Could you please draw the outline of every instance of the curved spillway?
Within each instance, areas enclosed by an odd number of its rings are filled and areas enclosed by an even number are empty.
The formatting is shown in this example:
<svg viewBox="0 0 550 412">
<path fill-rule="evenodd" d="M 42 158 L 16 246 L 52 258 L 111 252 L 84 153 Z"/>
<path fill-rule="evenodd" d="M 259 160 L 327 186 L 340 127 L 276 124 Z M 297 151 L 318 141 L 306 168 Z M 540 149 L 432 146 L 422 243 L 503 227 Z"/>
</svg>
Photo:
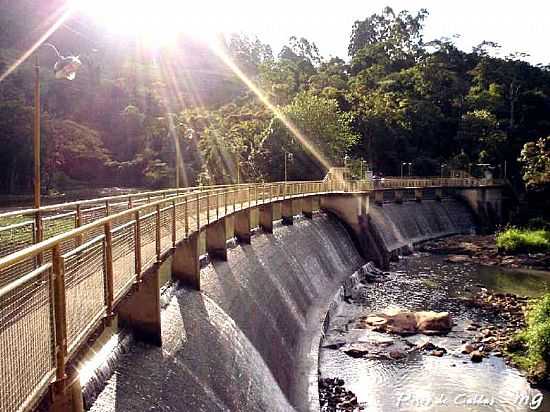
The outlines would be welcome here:
<svg viewBox="0 0 550 412">
<path fill-rule="evenodd" d="M 277 226 L 273 234 L 259 233 L 253 237 L 251 245 L 238 245 L 228 251 L 228 262 L 211 262 L 201 272 L 201 293 L 181 288 L 174 293 L 162 314 L 163 346 L 158 348 L 137 344 L 121 359 L 112 377 L 91 408 L 93 412 L 158 410 L 173 411 L 284 411 L 309 409 L 308 374 L 315 366 L 318 343 L 314 338 L 319 331 L 328 301 L 340 284 L 364 263 L 343 226 L 333 218 L 320 214 L 312 220 L 299 219 L 291 226 Z"/>
<path fill-rule="evenodd" d="M 379 238 L 385 250 L 389 252 L 421 242 L 439 237 L 455 234 L 468 233 L 474 229 L 474 217 L 472 212 L 466 204 L 454 199 L 443 199 L 442 201 L 430 200 L 423 200 L 422 202 L 386 203 L 382 206 L 372 205 L 369 210 L 370 221 L 375 227 L 379 234 Z"/>
</svg>

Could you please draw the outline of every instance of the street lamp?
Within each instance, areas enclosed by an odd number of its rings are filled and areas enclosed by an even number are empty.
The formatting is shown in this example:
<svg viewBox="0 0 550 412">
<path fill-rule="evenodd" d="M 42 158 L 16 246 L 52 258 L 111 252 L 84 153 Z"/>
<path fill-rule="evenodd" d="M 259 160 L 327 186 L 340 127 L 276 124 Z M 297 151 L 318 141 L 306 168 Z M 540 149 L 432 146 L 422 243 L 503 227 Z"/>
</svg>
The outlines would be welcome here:
<svg viewBox="0 0 550 412">
<path fill-rule="evenodd" d="M 363 158 L 360 162 L 360 179 L 363 180 L 364 180 L 364 166 L 366 163 L 366 162 Z"/>
<path fill-rule="evenodd" d="M 404 176 L 404 166 L 409 166 L 409 177 L 411 174 L 411 169 L 412 163 L 402 162 L 401 165 L 401 178 L 405 177 Z"/>
<path fill-rule="evenodd" d="M 443 170 L 446 166 L 447 168 L 447 164 L 441 164 L 440 167 L 440 176 L 442 179 L 443 175 Z"/>
<path fill-rule="evenodd" d="M 294 160 L 293 159 L 293 153 L 287 152 L 285 149 L 284 152 L 284 177 L 285 183 L 287 180 L 287 160 L 290 161 Z"/>
<path fill-rule="evenodd" d="M 174 133 L 175 144 L 176 152 L 176 188 L 179 189 L 180 187 L 180 179 L 181 171 L 183 163 L 180 143 L 179 139 L 178 134 Z M 184 137 L 188 139 L 189 141 L 193 140 L 194 130 L 188 127 L 184 133 Z M 178 126 L 182 126 L 181 122 Z"/>
<path fill-rule="evenodd" d="M 35 108 L 34 115 L 34 137 L 33 141 L 34 151 L 34 208 L 39 210 L 41 203 L 40 159 L 40 142 L 41 138 L 40 121 L 40 76 L 39 55 L 38 50 L 35 53 L 35 77 L 34 104 Z M 77 72 L 81 65 L 80 57 L 74 56 L 69 56 L 65 57 L 61 56 L 59 52 L 55 46 L 49 43 L 45 43 L 41 46 L 47 46 L 53 49 L 57 56 L 57 60 L 53 68 L 54 75 L 56 79 L 74 80 Z"/>
</svg>

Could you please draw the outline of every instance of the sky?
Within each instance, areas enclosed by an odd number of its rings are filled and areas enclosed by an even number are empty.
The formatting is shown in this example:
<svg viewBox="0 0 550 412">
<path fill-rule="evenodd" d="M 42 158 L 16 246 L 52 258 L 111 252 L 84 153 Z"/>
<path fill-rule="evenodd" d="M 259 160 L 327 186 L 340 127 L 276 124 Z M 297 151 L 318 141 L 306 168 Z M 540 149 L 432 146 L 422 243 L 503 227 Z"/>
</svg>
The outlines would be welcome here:
<svg viewBox="0 0 550 412">
<path fill-rule="evenodd" d="M 425 40 L 460 34 L 461 38 L 455 40 L 460 49 L 468 51 L 483 40 L 495 41 L 503 45 L 501 53 L 505 55 L 511 52 L 525 52 L 530 54 L 529 61 L 534 64 L 541 63 L 546 64 L 550 63 L 550 25 L 547 20 L 550 15 L 550 1 L 534 0 L 511 1 L 476 0 L 449 1 L 445 0 L 359 0 L 355 1 L 349 0 L 291 0 L 265 1 L 234 0 L 229 2 L 224 2 L 221 25 L 226 25 L 226 30 L 241 31 L 251 34 L 256 34 L 262 41 L 271 44 L 277 51 L 291 35 L 302 36 L 316 43 L 322 55 L 345 57 L 353 23 L 382 10 L 387 4 L 395 10 L 407 9 L 414 12 L 421 8 L 427 8 L 430 14 L 425 24 Z"/>
<path fill-rule="evenodd" d="M 459 48 L 467 51 L 484 40 L 494 41 L 502 45 L 501 56 L 514 52 L 524 52 L 530 55 L 527 60 L 534 64 L 550 64 L 550 54 L 548 44 L 550 37 L 550 26 L 547 22 L 550 11 L 550 1 L 546 0 L 475 0 L 450 1 L 445 0 L 221 0 L 70 0 L 110 29 L 121 32 L 146 31 L 154 44 L 176 31 L 207 35 L 216 32 L 235 32 L 258 36 L 263 42 L 271 45 L 276 53 L 291 36 L 304 37 L 316 43 L 323 57 L 336 56 L 345 58 L 353 23 L 357 20 L 362 20 L 374 13 L 379 13 L 388 5 L 397 11 L 406 9 L 414 13 L 421 8 L 427 8 L 430 14 L 425 23 L 425 41 L 460 34 L 456 42 Z"/>
</svg>

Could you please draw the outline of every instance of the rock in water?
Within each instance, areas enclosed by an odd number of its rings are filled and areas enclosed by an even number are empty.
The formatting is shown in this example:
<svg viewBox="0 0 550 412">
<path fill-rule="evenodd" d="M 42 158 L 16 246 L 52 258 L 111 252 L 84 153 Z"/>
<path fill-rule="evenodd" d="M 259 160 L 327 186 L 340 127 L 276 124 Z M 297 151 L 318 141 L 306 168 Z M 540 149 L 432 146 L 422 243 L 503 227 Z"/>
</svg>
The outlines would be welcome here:
<svg viewBox="0 0 550 412">
<path fill-rule="evenodd" d="M 452 327 L 452 320 L 448 312 L 436 312 L 431 311 L 427 312 L 416 312 L 415 314 L 417 326 L 418 331 L 425 334 L 436 334 L 450 331 Z"/>
<path fill-rule="evenodd" d="M 452 327 L 452 320 L 448 312 L 436 312 L 428 311 L 414 312 L 394 310 L 385 313 L 368 316 L 361 321 L 369 325 L 374 326 L 376 330 L 383 332 L 399 334 L 403 335 L 412 334 L 419 332 L 426 334 L 436 334 L 449 332 Z"/>
<path fill-rule="evenodd" d="M 476 350 L 470 353 L 470 358 L 472 362 L 477 363 L 482 362 L 483 359 L 483 355 L 478 351 Z"/>
</svg>

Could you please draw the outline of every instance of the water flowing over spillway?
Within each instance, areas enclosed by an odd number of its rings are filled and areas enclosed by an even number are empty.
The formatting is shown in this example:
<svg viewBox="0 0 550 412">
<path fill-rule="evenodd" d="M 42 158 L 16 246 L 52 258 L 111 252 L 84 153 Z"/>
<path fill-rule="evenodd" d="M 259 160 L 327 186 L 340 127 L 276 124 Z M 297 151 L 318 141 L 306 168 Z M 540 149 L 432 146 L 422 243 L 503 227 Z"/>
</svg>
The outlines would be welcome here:
<svg viewBox="0 0 550 412">
<path fill-rule="evenodd" d="M 318 214 L 313 220 L 299 219 L 291 226 L 277 226 L 273 235 L 260 233 L 253 237 L 252 245 L 238 245 L 228 251 L 228 262 L 211 262 L 201 273 L 202 293 L 181 288 L 177 290 L 162 313 L 163 348 L 156 348 L 139 344 L 133 345 L 129 353 L 123 356 L 114 374 L 91 408 L 93 412 L 158 410 L 169 411 L 282 411 L 307 409 L 307 372 L 303 361 L 313 344 L 311 335 L 318 332 L 330 297 L 342 282 L 364 263 L 343 226 L 333 218 Z"/>
<path fill-rule="evenodd" d="M 392 203 L 386 203 L 382 206 L 371 205 L 369 213 L 372 222 L 378 231 L 386 249 L 391 251 L 423 241 L 438 237 L 461 233 L 469 233 L 474 227 L 473 217 L 472 213 L 464 203 L 453 199 L 443 199 L 442 201 L 430 200 L 424 200 L 420 202 L 407 202 L 402 204 Z"/>
</svg>

